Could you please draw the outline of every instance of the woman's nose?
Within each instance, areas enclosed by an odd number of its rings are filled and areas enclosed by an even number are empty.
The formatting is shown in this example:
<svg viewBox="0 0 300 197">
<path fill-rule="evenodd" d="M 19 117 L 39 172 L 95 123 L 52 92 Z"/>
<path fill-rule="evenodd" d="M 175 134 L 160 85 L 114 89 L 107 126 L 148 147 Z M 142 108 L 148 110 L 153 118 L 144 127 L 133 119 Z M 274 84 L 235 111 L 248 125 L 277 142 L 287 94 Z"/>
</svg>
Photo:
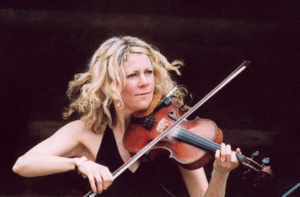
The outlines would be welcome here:
<svg viewBox="0 0 300 197">
<path fill-rule="evenodd" d="M 141 86 L 145 86 L 149 84 L 149 80 L 146 75 L 142 74 L 141 76 L 140 74 L 140 84 Z"/>
</svg>

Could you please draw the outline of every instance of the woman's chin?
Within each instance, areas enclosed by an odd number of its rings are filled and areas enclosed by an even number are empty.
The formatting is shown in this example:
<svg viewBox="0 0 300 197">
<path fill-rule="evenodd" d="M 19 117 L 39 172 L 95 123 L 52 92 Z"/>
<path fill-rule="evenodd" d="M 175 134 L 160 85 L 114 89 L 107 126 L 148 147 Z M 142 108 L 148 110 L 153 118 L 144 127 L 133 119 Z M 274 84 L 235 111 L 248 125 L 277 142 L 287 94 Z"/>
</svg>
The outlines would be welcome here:
<svg viewBox="0 0 300 197">
<path fill-rule="evenodd" d="M 133 114 L 135 117 L 142 117 L 147 116 L 148 112 L 148 111 L 150 104 L 146 104 L 148 105 L 142 105 L 138 107 L 140 108 L 137 108 Z"/>
</svg>

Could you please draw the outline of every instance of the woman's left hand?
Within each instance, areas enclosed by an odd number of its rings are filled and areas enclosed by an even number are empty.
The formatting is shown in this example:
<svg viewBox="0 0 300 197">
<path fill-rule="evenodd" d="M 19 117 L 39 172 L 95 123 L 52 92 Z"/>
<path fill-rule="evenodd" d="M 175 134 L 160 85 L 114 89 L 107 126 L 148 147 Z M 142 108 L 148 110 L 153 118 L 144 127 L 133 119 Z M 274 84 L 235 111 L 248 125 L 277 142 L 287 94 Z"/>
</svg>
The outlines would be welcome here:
<svg viewBox="0 0 300 197">
<path fill-rule="evenodd" d="M 239 148 L 236 149 L 236 152 L 231 150 L 231 146 L 230 145 L 226 145 L 223 143 L 221 143 L 221 150 L 217 150 L 215 154 L 214 169 L 218 174 L 223 175 L 228 175 L 230 171 L 238 167 L 239 165 L 239 163 L 237 159 L 236 154 L 237 153 L 241 154 L 241 152 Z"/>
</svg>

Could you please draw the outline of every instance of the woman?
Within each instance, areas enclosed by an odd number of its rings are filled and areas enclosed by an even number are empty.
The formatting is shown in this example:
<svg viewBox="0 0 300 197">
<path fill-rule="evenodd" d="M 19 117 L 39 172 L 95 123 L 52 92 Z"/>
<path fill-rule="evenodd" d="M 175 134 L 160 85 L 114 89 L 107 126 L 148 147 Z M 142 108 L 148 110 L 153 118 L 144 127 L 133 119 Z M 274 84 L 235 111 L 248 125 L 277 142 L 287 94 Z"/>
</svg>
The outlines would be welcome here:
<svg viewBox="0 0 300 197">
<path fill-rule="evenodd" d="M 151 171 L 153 168 L 152 164 L 145 164 L 138 160 L 130 166 L 128 170 L 114 181 L 112 174 L 114 168 L 118 165 L 129 160 L 131 155 L 123 144 L 123 136 L 132 117 L 136 113 L 147 110 L 155 94 L 167 95 L 176 85 L 171 79 L 169 72 L 174 71 L 180 75 L 179 68 L 182 64 L 179 60 L 170 64 L 165 57 L 147 43 L 137 38 L 127 36 L 118 38 L 114 37 L 104 42 L 95 53 L 91 61 L 87 72 L 75 75 L 75 79 L 69 83 L 68 95 L 71 102 L 64 116 L 69 117 L 74 112 L 80 115 L 80 120 L 73 121 L 63 127 L 50 137 L 37 145 L 19 158 L 13 167 L 13 171 L 22 176 L 28 177 L 41 176 L 70 171 L 75 169 L 81 174 L 88 178 L 92 191 L 100 194 L 105 190 L 104 194 L 111 191 L 113 195 L 121 194 L 114 189 L 109 189 L 116 185 L 121 187 L 123 195 L 152 195 L 166 195 L 165 190 L 159 191 L 160 184 L 154 185 L 158 181 Z M 177 166 L 190 196 L 224 196 L 226 183 L 230 171 L 238 166 L 236 155 L 229 145 L 221 144 L 221 150 L 216 151 L 213 171 L 209 185 L 203 169 L 189 170 Z M 144 191 L 140 181 L 155 179 Z M 182 94 L 174 98 L 174 103 L 183 104 Z M 131 189 L 133 184 L 136 189 Z"/>
</svg>

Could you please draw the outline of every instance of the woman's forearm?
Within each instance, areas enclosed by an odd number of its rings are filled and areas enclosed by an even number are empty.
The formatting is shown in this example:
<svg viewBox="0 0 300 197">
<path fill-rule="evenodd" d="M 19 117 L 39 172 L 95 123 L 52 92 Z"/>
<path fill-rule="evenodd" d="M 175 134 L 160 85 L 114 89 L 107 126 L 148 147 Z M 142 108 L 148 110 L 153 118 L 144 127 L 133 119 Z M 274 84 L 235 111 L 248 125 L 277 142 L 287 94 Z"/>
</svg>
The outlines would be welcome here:
<svg viewBox="0 0 300 197">
<path fill-rule="evenodd" d="M 225 195 L 226 185 L 229 174 L 230 173 L 223 174 L 219 174 L 217 171 L 213 170 L 210 182 L 207 190 L 205 194 L 205 197 L 207 196 L 212 197 L 224 197 Z"/>
<path fill-rule="evenodd" d="M 66 172 L 74 169 L 77 158 L 69 158 L 52 155 L 48 155 L 46 154 L 29 152 L 22 156 L 18 159 L 13 167 L 13 171 L 18 174 L 25 177 L 30 177 L 43 176 L 58 173 Z"/>
</svg>

